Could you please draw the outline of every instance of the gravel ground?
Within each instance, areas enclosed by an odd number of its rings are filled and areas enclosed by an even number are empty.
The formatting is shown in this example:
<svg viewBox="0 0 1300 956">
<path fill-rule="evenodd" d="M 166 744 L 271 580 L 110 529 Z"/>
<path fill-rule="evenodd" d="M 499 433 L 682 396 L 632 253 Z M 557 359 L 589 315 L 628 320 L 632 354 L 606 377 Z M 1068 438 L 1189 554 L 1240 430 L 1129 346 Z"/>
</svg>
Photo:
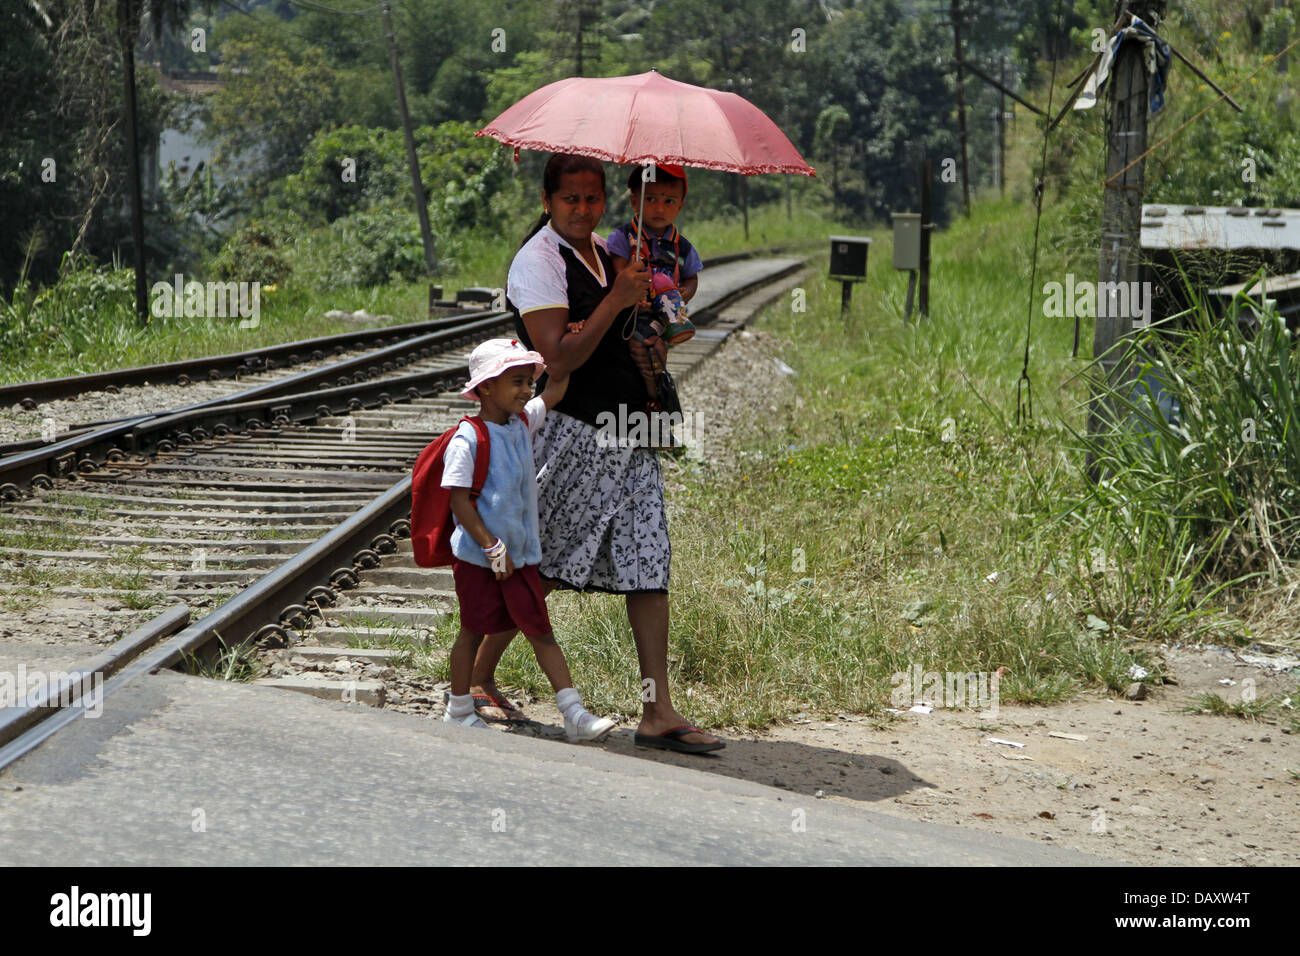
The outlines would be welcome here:
<svg viewBox="0 0 1300 956">
<path fill-rule="evenodd" d="M 743 459 L 734 439 L 738 430 L 743 433 L 756 415 L 767 415 L 778 419 L 794 413 L 796 409 L 789 366 L 780 361 L 782 342 L 776 335 L 745 329 L 734 334 L 678 388 L 683 408 L 700 427 L 693 428 L 687 442 L 687 451 L 679 458 L 664 456 L 666 489 L 671 504 L 673 482 L 683 469 L 697 470 L 705 474 L 722 473 L 732 469 Z"/>
</svg>

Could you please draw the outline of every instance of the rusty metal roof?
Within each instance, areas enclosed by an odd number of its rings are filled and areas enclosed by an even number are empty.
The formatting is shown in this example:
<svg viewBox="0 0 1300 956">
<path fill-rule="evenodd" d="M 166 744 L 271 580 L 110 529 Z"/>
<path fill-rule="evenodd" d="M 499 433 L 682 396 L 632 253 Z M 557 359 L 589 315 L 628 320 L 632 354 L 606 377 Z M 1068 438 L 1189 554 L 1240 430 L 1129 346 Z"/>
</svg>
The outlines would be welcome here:
<svg viewBox="0 0 1300 956">
<path fill-rule="evenodd" d="M 1296 209 L 1144 204 L 1141 225 L 1141 246 L 1145 249 L 1228 249 L 1300 250 L 1300 210 Z"/>
</svg>

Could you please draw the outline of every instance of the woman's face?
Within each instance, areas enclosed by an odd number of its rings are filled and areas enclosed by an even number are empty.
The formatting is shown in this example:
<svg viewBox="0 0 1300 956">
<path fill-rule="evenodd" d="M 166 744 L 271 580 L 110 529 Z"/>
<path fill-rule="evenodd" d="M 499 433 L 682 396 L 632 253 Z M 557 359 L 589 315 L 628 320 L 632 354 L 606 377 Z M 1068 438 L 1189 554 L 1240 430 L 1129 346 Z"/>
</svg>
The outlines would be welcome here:
<svg viewBox="0 0 1300 956">
<path fill-rule="evenodd" d="M 543 193 L 544 207 L 551 217 L 551 224 L 555 231 L 572 244 L 586 244 L 601 218 L 605 207 L 605 197 L 600 176 L 593 172 L 582 171 L 563 175 L 558 189 L 549 198 Z"/>
</svg>

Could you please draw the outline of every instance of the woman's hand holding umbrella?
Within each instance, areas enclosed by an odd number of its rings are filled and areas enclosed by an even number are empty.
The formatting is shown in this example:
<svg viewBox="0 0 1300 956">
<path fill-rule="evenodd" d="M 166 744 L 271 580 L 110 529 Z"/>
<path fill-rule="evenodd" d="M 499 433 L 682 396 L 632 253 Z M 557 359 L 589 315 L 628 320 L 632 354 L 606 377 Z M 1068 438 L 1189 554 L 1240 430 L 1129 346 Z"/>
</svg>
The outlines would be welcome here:
<svg viewBox="0 0 1300 956">
<path fill-rule="evenodd" d="M 644 262 L 634 259 L 616 276 L 609 295 L 613 298 L 619 312 L 641 303 L 648 306 L 652 279 L 650 271 Z"/>
</svg>

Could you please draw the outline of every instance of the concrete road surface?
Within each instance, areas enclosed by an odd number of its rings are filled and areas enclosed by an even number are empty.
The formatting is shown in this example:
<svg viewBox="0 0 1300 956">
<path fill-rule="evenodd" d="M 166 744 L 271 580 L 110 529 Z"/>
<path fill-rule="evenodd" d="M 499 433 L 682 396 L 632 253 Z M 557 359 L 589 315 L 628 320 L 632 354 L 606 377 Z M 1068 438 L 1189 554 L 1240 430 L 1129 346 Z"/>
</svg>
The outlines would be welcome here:
<svg viewBox="0 0 1300 956">
<path fill-rule="evenodd" d="M 166 672 L 140 679 L 104 700 L 100 719 L 81 719 L 0 775 L 0 856 L 6 864 L 86 865 L 157 864 L 207 865 L 546 864 L 1088 865 L 1109 861 L 1016 839 L 909 821 L 709 773 L 562 742 L 447 726 L 440 721 L 312 698 L 269 688 L 217 682 Z"/>
</svg>

